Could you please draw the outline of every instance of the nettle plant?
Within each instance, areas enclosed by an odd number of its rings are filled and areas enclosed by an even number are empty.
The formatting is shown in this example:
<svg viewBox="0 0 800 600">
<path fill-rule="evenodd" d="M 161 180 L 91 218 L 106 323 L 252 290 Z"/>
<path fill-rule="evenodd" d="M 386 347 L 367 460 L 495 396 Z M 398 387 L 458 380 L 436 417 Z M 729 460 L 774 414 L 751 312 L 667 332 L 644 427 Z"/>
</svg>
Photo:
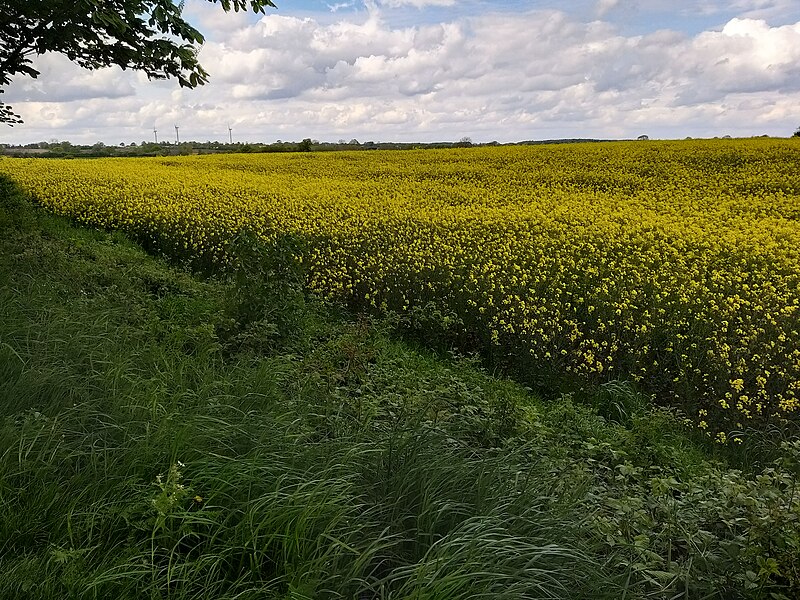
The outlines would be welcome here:
<svg viewBox="0 0 800 600">
<path fill-rule="evenodd" d="M 615 561 L 628 571 L 627 585 L 640 594 L 682 593 L 687 597 L 733 597 L 786 599 L 800 595 L 800 492 L 797 485 L 800 469 L 800 440 L 782 444 L 783 456 L 754 477 L 735 470 L 712 469 L 701 476 L 683 480 L 661 467 L 642 468 L 619 453 L 593 444 L 590 452 L 604 456 L 598 467 L 608 469 L 608 478 L 595 480 L 596 489 L 587 498 L 594 510 L 591 523 L 611 561 Z M 599 508 L 591 498 L 603 498 Z"/>
</svg>

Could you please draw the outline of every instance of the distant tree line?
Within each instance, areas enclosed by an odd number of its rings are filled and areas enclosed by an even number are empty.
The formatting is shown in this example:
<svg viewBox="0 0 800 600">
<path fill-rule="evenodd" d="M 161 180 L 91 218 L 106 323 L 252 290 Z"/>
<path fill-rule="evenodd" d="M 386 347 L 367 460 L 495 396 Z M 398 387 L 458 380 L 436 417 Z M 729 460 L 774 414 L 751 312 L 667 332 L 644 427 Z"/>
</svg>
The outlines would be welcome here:
<svg viewBox="0 0 800 600">
<path fill-rule="evenodd" d="M 416 142 L 412 143 L 361 141 L 356 139 L 327 142 L 306 138 L 298 142 L 278 140 L 274 143 L 250 142 L 231 143 L 215 141 L 189 141 L 178 143 L 167 141 L 160 142 L 144 141 L 107 145 L 101 142 L 89 145 L 72 144 L 68 141 L 37 142 L 24 145 L 0 144 L 0 155 L 52 158 L 126 156 L 137 157 L 225 153 L 323 152 L 332 151 L 440 149 L 512 145 L 538 145 L 601 142 L 613 140 L 586 138 L 573 138 L 519 141 L 502 144 L 496 141 L 485 143 L 473 143 L 470 138 L 465 137 L 456 142 Z M 792 136 L 800 138 L 800 127 Z"/>
<path fill-rule="evenodd" d="M 230 143 L 211 141 L 201 142 L 191 141 L 176 143 L 168 141 L 158 142 L 146 141 L 126 143 L 122 142 L 116 146 L 100 142 L 90 145 L 79 145 L 64 141 L 40 142 L 17 146 L 5 144 L 0 149 L 4 155 L 35 156 L 49 158 L 82 157 L 135 156 L 157 156 L 222 153 L 317 152 L 355 150 L 397 150 L 451 148 L 461 148 L 484 145 L 499 145 L 497 141 L 486 144 L 473 144 L 469 138 L 463 138 L 457 142 L 410 143 L 366 141 L 362 143 L 356 139 L 327 142 L 306 138 L 298 142 L 277 140 L 273 143 Z"/>
</svg>

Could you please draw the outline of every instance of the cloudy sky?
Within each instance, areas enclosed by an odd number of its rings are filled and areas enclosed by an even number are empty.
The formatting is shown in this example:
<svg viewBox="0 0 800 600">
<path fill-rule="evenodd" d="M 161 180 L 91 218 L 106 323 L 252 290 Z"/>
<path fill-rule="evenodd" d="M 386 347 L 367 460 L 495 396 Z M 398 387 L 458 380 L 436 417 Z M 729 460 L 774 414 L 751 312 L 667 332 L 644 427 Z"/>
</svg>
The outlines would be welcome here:
<svg viewBox="0 0 800 600">
<path fill-rule="evenodd" d="M 160 139 L 174 140 L 176 124 L 182 140 L 227 140 L 229 124 L 235 141 L 318 140 L 430 141 L 469 138 L 477 142 L 575 137 L 624 138 L 647 134 L 654 138 L 772 135 L 789 136 L 800 124 L 800 2 L 796 0 L 507 0 L 276 0 L 279 8 L 261 16 L 227 13 L 203 0 L 188 0 L 185 14 L 208 38 L 199 56 L 212 81 L 197 90 L 180 89 L 175 81 L 149 81 L 143 75 L 112 69 L 85 72 L 60 55 L 44 55 L 35 62 L 42 73 L 38 80 L 16 78 L 3 98 L 25 117 L 25 125 L 0 128 L 0 142 L 17 143 L 57 140 L 113 144 L 152 140 L 156 128 Z"/>
</svg>

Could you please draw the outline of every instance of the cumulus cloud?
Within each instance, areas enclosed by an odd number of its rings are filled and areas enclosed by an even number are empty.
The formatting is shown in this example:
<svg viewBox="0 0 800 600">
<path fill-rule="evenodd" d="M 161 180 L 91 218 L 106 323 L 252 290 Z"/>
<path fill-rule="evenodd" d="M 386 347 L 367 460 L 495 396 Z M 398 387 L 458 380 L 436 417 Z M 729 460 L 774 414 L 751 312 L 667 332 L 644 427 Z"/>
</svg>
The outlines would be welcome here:
<svg viewBox="0 0 800 600">
<path fill-rule="evenodd" d="M 620 0 L 597 0 L 596 5 L 596 13 L 598 17 L 602 17 L 612 10 L 616 8 L 620 5 Z"/>
<path fill-rule="evenodd" d="M 733 19 L 719 32 L 704 32 L 672 52 L 672 60 L 676 67 L 673 76 L 677 81 L 677 102 L 681 104 L 694 104 L 723 99 L 729 94 L 771 92 L 800 92 L 800 23 L 791 26 L 769 27 L 763 20 Z"/>
<path fill-rule="evenodd" d="M 34 127 L 97 131 L 108 128 L 134 139 L 160 122 L 165 129 L 180 120 L 182 139 L 223 139 L 228 121 L 249 140 L 320 138 L 426 140 L 471 136 L 476 140 L 508 140 L 554 137 L 630 137 L 642 133 L 665 136 L 780 133 L 797 127 L 791 119 L 800 96 L 800 23 L 772 26 L 760 19 L 732 18 L 721 28 L 692 35 L 668 29 L 627 36 L 606 20 L 583 20 L 559 10 L 539 10 L 520 13 L 492 13 L 410 25 L 391 22 L 376 3 L 367 4 L 366 9 L 334 20 L 317 16 L 294 16 L 273 12 L 256 22 L 242 20 L 212 29 L 200 56 L 213 81 L 202 89 L 171 94 L 175 84 L 144 85 L 142 77 L 109 70 L 88 74 L 62 62 L 47 73 L 49 87 L 16 89 L 30 103 L 14 103 Z M 596 11 L 611 11 L 619 0 L 599 0 Z"/>
<path fill-rule="evenodd" d="M 37 58 L 34 65 L 41 74 L 37 79 L 18 77 L 7 91 L 4 101 L 13 102 L 67 102 L 91 98 L 119 98 L 135 95 L 135 90 L 130 77 L 116 69 L 107 68 L 95 71 L 89 71 L 76 68 L 65 56 L 58 54 L 47 54 Z"/>
</svg>

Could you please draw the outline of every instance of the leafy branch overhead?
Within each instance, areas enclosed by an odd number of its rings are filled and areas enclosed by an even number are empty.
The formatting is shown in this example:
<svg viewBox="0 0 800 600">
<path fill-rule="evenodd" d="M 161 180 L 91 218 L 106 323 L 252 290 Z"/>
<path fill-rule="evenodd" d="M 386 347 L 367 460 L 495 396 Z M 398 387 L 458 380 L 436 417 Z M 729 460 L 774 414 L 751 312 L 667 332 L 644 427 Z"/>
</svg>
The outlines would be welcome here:
<svg viewBox="0 0 800 600">
<path fill-rule="evenodd" d="M 199 47 L 204 41 L 204 36 L 183 17 L 184 2 L 175 3 L 171 0 L 3 0 L 0 10 L 0 90 L 9 85 L 14 76 L 21 75 L 37 78 L 40 73 L 33 66 L 32 57 L 49 52 L 62 53 L 81 67 L 95 69 L 114 65 L 143 72 L 151 79 L 175 78 L 183 87 L 195 87 L 208 81 L 208 74 L 199 63 L 197 57 Z M 264 14 L 266 7 L 276 7 L 271 0 L 206 0 L 222 7 L 224 11 L 251 11 Z M 20 122 L 9 106 L 0 103 L 0 122 L 11 124 Z"/>
</svg>

